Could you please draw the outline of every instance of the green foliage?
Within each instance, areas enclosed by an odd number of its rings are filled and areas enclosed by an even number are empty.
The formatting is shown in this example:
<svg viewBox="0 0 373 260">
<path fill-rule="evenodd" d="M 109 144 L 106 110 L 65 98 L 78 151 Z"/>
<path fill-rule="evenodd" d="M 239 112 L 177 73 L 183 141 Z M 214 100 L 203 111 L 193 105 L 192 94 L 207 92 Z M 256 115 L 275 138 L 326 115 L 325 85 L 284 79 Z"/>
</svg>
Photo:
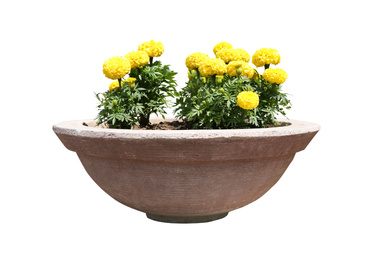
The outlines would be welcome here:
<svg viewBox="0 0 373 260">
<path fill-rule="evenodd" d="M 281 85 L 268 82 L 259 75 L 256 79 L 250 79 L 246 77 L 231 77 L 226 74 L 220 83 L 215 79 L 215 76 L 205 79 L 198 74 L 189 80 L 181 91 L 177 93 L 176 106 L 175 113 L 178 118 L 186 119 L 187 121 L 192 122 L 193 128 L 211 129 L 263 127 L 276 124 L 275 123 L 277 113 L 285 116 L 284 108 L 290 108 L 290 102 L 287 98 L 286 94 L 281 92 Z M 237 95 L 243 91 L 252 91 L 260 95 L 259 106 L 252 110 L 247 110 L 243 109 L 237 105 Z"/>
<path fill-rule="evenodd" d="M 128 81 L 123 86 L 115 90 L 109 90 L 104 93 L 95 94 L 100 103 L 98 106 L 99 113 L 96 119 L 98 124 L 104 123 L 108 124 L 111 128 L 132 128 L 137 124 L 144 126 L 149 125 L 149 118 L 152 113 L 164 117 L 166 107 L 169 107 L 170 101 L 166 98 L 174 97 L 176 90 L 176 82 L 174 77 L 177 73 L 171 70 L 169 65 L 162 65 L 160 61 L 157 61 L 139 68 L 132 69 L 129 76 L 136 79 L 136 83 L 134 88 L 129 87 Z"/>
<path fill-rule="evenodd" d="M 170 101 L 167 100 L 167 98 L 171 97 L 173 98 L 176 92 L 176 82 L 174 77 L 177 73 L 171 70 L 169 65 L 162 66 L 161 61 L 157 61 L 149 65 L 131 70 L 129 76 L 137 79 L 137 83 L 140 88 L 144 90 L 144 94 L 141 98 L 140 103 L 142 103 L 144 107 L 143 112 L 140 116 L 139 123 L 144 126 L 149 124 L 149 118 L 152 113 L 164 117 L 166 107 L 170 107 Z"/>
<path fill-rule="evenodd" d="M 145 94 L 143 89 L 137 87 L 133 88 L 130 88 L 127 82 L 123 87 L 113 90 L 109 90 L 104 93 L 99 93 L 95 95 L 100 102 L 98 106 L 100 111 L 96 119 L 98 125 L 103 123 L 107 124 L 112 128 L 131 128 L 140 121 L 138 115 L 143 113 L 144 107 L 140 100 Z"/>
</svg>

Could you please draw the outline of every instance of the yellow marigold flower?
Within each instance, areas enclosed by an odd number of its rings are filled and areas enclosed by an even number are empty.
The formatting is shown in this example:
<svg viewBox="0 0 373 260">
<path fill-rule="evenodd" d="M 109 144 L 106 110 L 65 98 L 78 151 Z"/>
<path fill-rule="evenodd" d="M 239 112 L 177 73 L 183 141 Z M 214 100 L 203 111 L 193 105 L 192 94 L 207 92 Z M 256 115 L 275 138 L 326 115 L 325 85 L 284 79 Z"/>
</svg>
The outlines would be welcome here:
<svg viewBox="0 0 373 260">
<path fill-rule="evenodd" d="M 123 56 L 126 58 L 130 61 L 131 67 L 132 69 L 136 68 L 141 67 L 149 63 L 149 57 L 147 53 L 143 51 L 133 51 Z"/>
<path fill-rule="evenodd" d="M 208 55 L 200 52 L 199 52 L 191 54 L 187 57 L 185 63 L 188 69 L 191 70 L 199 68 L 202 63 L 207 59 L 209 58 Z"/>
<path fill-rule="evenodd" d="M 145 42 L 139 45 L 138 48 L 139 51 L 145 51 L 148 55 L 150 57 L 158 57 L 162 55 L 164 51 L 164 47 L 162 43 L 160 42 L 156 42 L 153 40 L 152 40 L 148 42 Z"/>
<path fill-rule="evenodd" d="M 114 90 L 119 88 L 119 84 L 118 80 L 116 80 L 112 82 L 109 86 L 109 90 Z M 122 88 L 124 83 L 122 80 L 121 82 Z"/>
<path fill-rule="evenodd" d="M 242 67 L 243 71 L 241 75 L 244 76 L 245 76 L 251 79 L 252 78 L 254 78 L 257 74 L 257 72 L 252 67 L 247 64 L 248 65 L 246 65 Z"/>
<path fill-rule="evenodd" d="M 135 84 L 136 78 L 130 77 L 126 79 L 125 82 L 128 82 L 128 86 L 131 88 L 134 88 L 135 86 Z"/>
<path fill-rule="evenodd" d="M 246 62 L 242 61 L 231 61 L 227 66 L 227 71 L 228 75 L 232 77 L 237 76 L 235 77 L 239 76 L 237 74 L 237 69 L 238 69 L 247 65 L 248 67 L 248 64 Z"/>
<path fill-rule="evenodd" d="M 216 58 L 220 58 L 221 59 L 226 63 L 228 63 L 232 61 L 237 61 L 241 60 L 241 52 L 236 49 L 222 49 L 216 53 Z"/>
<path fill-rule="evenodd" d="M 131 69 L 131 65 L 127 58 L 116 56 L 114 56 L 105 61 L 103 65 L 103 72 L 107 78 L 115 80 L 123 77 L 127 74 L 128 74 Z"/>
<path fill-rule="evenodd" d="M 252 91 L 242 91 L 237 97 L 237 104 L 242 108 L 247 110 L 256 108 L 259 104 L 259 95 L 255 93 Z"/>
<path fill-rule="evenodd" d="M 246 51 L 242 49 L 236 49 L 239 53 L 241 57 L 240 56 L 240 60 L 241 60 L 248 63 L 250 60 L 250 56 L 247 51 Z"/>
<path fill-rule="evenodd" d="M 233 48 L 232 45 L 226 42 L 221 42 L 217 44 L 214 47 L 213 51 L 216 56 L 217 53 L 218 52 L 223 49 L 231 49 Z"/>
<path fill-rule="evenodd" d="M 227 72 L 227 67 L 223 60 L 216 58 L 208 58 L 210 59 L 206 59 L 199 68 L 199 71 L 203 77 L 209 77 L 216 74 L 218 75 L 222 75 Z"/>
<path fill-rule="evenodd" d="M 281 84 L 285 82 L 288 76 L 286 72 L 284 70 L 276 68 L 277 69 L 271 68 L 269 68 L 263 72 L 263 78 L 269 82 L 274 83 Z"/>
<path fill-rule="evenodd" d="M 267 64 L 272 64 L 276 65 L 280 63 L 281 58 L 277 50 L 269 48 L 263 48 L 255 52 L 252 58 L 252 63 L 257 67 L 261 67 Z"/>
</svg>

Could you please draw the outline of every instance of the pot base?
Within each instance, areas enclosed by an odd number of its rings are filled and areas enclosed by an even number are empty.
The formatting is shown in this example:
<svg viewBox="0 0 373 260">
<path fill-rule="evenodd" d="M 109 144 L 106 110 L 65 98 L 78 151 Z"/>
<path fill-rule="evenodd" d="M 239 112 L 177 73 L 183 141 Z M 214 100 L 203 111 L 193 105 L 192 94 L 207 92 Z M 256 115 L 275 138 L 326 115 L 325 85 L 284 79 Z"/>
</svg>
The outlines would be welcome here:
<svg viewBox="0 0 373 260">
<path fill-rule="evenodd" d="M 161 215 L 146 213 L 147 217 L 150 219 L 161 222 L 172 223 L 200 223 L 213 221 L 221 219 L 227 216 L 228 212 L 224 213 L 212 215 L 202 216 L 169 216 Z"/>
</svg>

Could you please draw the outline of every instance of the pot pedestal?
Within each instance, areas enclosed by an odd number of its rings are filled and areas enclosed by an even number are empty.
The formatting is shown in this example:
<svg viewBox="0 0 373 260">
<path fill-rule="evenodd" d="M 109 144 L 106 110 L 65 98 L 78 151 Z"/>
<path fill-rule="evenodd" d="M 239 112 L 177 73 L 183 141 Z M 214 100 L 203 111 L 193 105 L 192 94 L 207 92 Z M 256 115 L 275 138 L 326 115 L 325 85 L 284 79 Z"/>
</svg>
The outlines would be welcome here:
<svg viewBox="0 0 373 260">
<path fill-rule="evenodd" d="M 198 223 L 209 222 L 221 219 L 227 216 L 228 212 L 227 213 L 223 213 L 219 214 L 202 216 L 185 216 L 187 217 L 181 216 L 170 216 L 153 214 L 147 213 L 146 215 L 149 219 L 161 222 L 172 223 Z"/>
</svg>

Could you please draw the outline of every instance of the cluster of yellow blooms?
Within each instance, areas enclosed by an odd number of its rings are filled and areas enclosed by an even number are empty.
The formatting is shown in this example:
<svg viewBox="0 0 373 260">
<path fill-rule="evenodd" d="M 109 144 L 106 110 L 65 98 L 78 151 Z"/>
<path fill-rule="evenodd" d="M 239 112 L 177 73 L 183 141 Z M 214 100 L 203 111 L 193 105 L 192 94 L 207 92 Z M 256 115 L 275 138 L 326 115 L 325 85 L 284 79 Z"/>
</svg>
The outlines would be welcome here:
<svg viewBox="0 0 373 260">
<path fill-rule="evenodd" d="M 244 76 L 251 78 L 255 76 L 256 74 L 255 70 L 247 64 L 250 60 L 250 56 L 245 50 L 241 49 L 233 49 L 232 45 L 226 42 L 222 42 L 215 45 L 213 49 L 216 58 L 211 58 L 206 54 L 200 52 L 194 53 L 188 56 L 185 63 L 187 68 L 190 70 L 198 69 L 202 76 L 207 77 L 214 75 L 221 75 L 227 73 L 231 76 L 238 76 L 236 70 L 239 68 L 235 65 L 240 64 L 240 73 Z M 187 74 L 190 79 L 192 77 L 190 73 Z"/>
<path fill-rule="evenodd" d="M 253 78 L 258 76 L 256 70 L 249 66 L 250 56 L 244 49 L 233 49 L 232 45 L 226 42 L 222 42 L 215 45 L 213 51 L 217 58 L 211 58 L 206 54 L 199 52 L 189 55 L 186 59 L 185 63 L 188 70 L 188 77 L 193 79 L 197 74 L 197 70 L 203 77 L 210 77 L 216 74 L 221 82 L 221 75 L 227 74 L 232 77 L 236 77 L 240 74 L 249 78 Z M 138 51 L 133 51 L 122 57 L 115 56 L 105 61 L 103 67 L 103 73 L 110 79 L 117 80 L 110 84 L 109 89 L 112 90 L 119 88 L 119 83 L 118 79 L 121 79 L 130 72 L 130 70 L 144 66 L 149 63 L 151 57 L 159 57 L 164 53 L 163 43 L 152 40 L 138 45 Z M 252 58 L 252 62 L 256 67 L 260 67 L 271 64 L 277 65 L 280 62 L 281 58 L 277 50 L 268 48 L 263 48 L 255 52 Z M 258 106 L 259 102 L 259 96 L 252 91 L 243 91 L 237 97 L 237 104 L 244 109 L 252 109 Z M 263 78 L 269 82 L 280 84 L 284 83 L 287 78 L 286 72 L 281 69 L 267 68 L 263 74 Z M 127 82 L 129 87 L 134 87 L 136 78 L 129 78 L 124 81 Z M 206 78 L 202 78 L 205 83 Z M 120 83 L 123 87 L 124 82 Z"/>
<path fill-rule="evenodd" d="M 205 77 L 209 77 L 215 75 L 221 80 L 220 75 L 227 73 L 230 77 L 245 76 L 251 79 L 259 76 L 256 70 L 249 65 L 250 56 L 244 49 L 234 49 L 230 43 L 224 42 L 220 42 L 214 46 L 213 51 L 216 57 L 217 58 L 211 58 L 206 54 L 200 52 L 194 53 L 188 56 L 185 63 L 188 70 L 188 78 L 194 78 L 197 74 L 197 70 L 203 76 L 202 81 L 205 82 Z M 252 58 L 252 63 L 257 67 L 265 66 L 265 70 L 262 77 L 269 82 L 279 84 L 284 83 L 287 78 L 286 72 L 280 69 L 275 69 L 269 68 L 270 63 L 276 65 L 280 63 L 281 58 L 277 50 L 269 48 L 263 48 L 257 51 L 256 51 Z M 258 106 L 259 102 L 259 96 L 252 91 L 242 91 L 237 97 L 237 104 L 244 109 L 252 109 Z"/>
<path fill-rule="evenodd" d="M 104 62 L 103 67 L 103 72 L 106 77 L 113 80 L 116 80 L 109 85 L 109 89 L 112 90 L 119 88 L 119 79 L 121 79 L 129 73 L 133 69 L 141 67 L 146 65 L 150 62 L 150 57 L 158 57 L 162 55 L 164 51 L 163 43 L 152 40 L 151 41 L 142 43 L 138 47 L 138 51 L 133 51 L 128 53 L 123 57 L 119 56 L 115 56 L 110 58 Z M 128 82 L 128 86 L 132 88 L 135 86 L 135 82 L 136 78 L 129 78 L 124 81 Z M 123 82 L 121 85 L 123 86 Z"/>
</svg>

